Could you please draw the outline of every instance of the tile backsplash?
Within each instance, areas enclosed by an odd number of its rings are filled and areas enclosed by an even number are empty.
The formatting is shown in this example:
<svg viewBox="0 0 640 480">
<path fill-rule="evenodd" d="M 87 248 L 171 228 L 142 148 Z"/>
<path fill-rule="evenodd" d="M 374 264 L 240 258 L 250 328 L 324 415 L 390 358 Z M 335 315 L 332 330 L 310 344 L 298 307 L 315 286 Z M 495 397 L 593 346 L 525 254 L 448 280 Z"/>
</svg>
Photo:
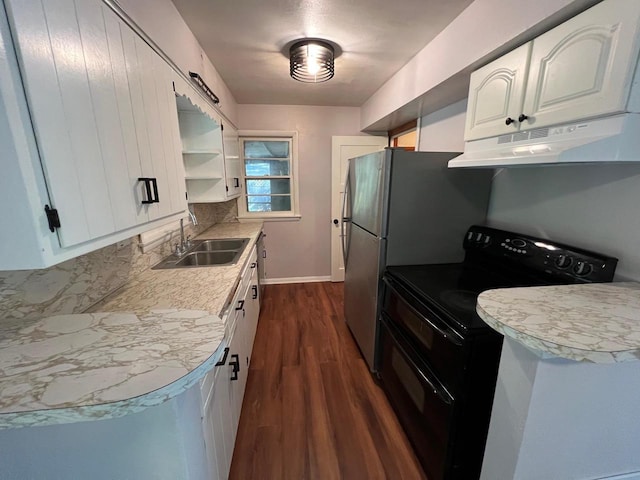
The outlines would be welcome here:
<svg viewBox="0 0 640 480">
<path fill-rule="evenodd" d="M 146 253 L 142 253 L 138 243 L 138 236 L 134 236 L 125 246 L 118 249 L 114 244 L 45 269 L 20 271 L 0 271 L 0 320 L 33 320 L 46 316 L 71 313 L 80 313 L 136 276 L 157 263 L 165 256 L 171 254 L 171 246 L 175 239 L 170 239 Z M 194 204 L 194 211 L 198 219 L 197 227 L 190 225 L 185 229 L 192 235 L 196 235 L 217 223 L 235 222 L 237 214 L 237 205 L 235 199 L 221 204 Z"/>
</svg>

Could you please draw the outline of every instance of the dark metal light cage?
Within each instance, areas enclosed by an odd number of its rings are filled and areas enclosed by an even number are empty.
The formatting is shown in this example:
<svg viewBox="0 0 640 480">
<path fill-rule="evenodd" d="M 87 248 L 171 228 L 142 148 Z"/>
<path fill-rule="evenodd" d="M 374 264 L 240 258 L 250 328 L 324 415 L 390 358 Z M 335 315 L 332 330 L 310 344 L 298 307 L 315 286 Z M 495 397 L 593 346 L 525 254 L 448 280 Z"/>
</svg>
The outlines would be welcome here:
<svg viewBox="0 0 640 480">
<path fill-rule="evenodd" d="M 334 48 L 328 43 L 317 40 L 302 40 L 293 44 L 290 48 L 290 74 L 292 78 L 299 81 L 309 83 L 318 83 L 327 81 L 334 76 Z M 312 71 L 317 68 L 317 73 Z"/>
</svg>

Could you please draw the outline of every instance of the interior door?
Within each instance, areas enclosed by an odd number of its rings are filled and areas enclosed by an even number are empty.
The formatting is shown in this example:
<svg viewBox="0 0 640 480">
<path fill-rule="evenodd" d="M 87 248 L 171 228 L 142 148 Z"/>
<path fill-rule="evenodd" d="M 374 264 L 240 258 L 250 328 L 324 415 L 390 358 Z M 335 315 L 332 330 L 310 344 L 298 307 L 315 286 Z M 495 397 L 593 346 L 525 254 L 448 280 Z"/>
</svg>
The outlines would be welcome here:
<svg viewBox="0 0 640 480">
<path fill-rule="evenodd" d="M 344 267 L 342 247 L 341 224 L 343 199 L 345 190 L 345 183 L 348 159 L 381 150 L 388 145 L 388 137 L 376 136 L 333 136 L 332 141 L 332 202 L 331 247 L 331 281 L 339 282 L 344 280 Z"/>
</svg>

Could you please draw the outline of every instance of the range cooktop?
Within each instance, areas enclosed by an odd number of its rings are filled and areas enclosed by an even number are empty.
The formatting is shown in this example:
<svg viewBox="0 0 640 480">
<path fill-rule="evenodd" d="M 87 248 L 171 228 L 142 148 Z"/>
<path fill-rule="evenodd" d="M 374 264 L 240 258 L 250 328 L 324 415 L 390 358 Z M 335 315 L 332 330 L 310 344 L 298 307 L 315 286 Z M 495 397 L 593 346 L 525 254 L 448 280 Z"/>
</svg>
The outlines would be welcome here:
<svg viewBox="0 0 640 480">
<path fill-rule="evenodd" d="M 463 263 L 402 266 L 391 266 L 387 268 L 387 275 L 396 280 L 426 307 L 436 310 L 463 331 L 484 328 L 488 328 L 476 313 L 477 295 L 486 290 L 500 288 L 598 282 L 608 282 L 613 280 L 617 259 L 593 252 L 522 234 L 480 226 L 471 226 L 464 239 L 465 257 Z"/>
</svg>

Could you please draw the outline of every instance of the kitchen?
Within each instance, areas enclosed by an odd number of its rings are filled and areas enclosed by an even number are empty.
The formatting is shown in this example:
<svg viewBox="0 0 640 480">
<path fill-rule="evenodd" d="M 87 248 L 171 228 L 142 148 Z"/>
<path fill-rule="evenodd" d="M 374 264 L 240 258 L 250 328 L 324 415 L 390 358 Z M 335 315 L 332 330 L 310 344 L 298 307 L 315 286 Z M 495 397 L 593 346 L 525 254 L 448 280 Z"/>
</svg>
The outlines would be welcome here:
<svg viewBox="0 0 640 480">
<path fill-rule="evenodd" d="M 386 130 L 412 118 L 420 117 L 419 149 L 426 151 L 462 151 L 467 87 L 461 79 L 471 71 L 588 6 L 589 2 L 537 2 L 524 10 L 504 2 L 476 1 L 360 107 L 351 107 L 236 104 L 229 90 L 210 64 L 202 60 L 199 46 L 171 3 L 119 2 L 125 10 L 183 71 L 201 70 L 207 83 L 221 99 L 221 111 L 238 126 L 247 130 L 298 130 L 300 150 L 300 210 L 303 218 L 296 222 L 269 222 L 265 224 L 269 253 L 269 278 L 292 281 L 327 280 L 330 253 L 328 235 L 322 236 L 331 217 L 329 206 L 330 177 L 328 160 L 330 137 L 337 135 L 358 135 L 362 131 Z M 491 225 L 607 253 L 620 259 L 617 272 L 620 279 L 639 280 L 640 263 L 633 241 L 637 233 L 636 183 L 640 168 L 633 165 L 594 164 L 570 166 L 499 170 L 493 184 L 489 215 Z M 3 299 L 8 298 L 10 308 L 27 317 L 36 313 L 45 305 L 44 314 L 81 311 L 94 303 L 143 266 L 131 264 L 129 245 L 107 252 L 122 264 L 103 261 L 98 268 L 77 272 L 73 269 L 34 270 L 31 274 L 21 272 L 2 275 Z M 491 23 L 478 24 L 476 18 L 491 18 L 498 7 L 504 12 L 497 26 Z M 221 204 L 212 215 L 222 219 L 230 213 Z M 22 288 L 28 292 L 28 299 L 17 298 L 10 292 Z M 66 295 L 58 295 L 66 284 L 74 285 Z M 419 110 L 419 102 L 429 105 L 428 109 Z M 201 224 L 204 213 L 196 212 Z"/>
</svg>

